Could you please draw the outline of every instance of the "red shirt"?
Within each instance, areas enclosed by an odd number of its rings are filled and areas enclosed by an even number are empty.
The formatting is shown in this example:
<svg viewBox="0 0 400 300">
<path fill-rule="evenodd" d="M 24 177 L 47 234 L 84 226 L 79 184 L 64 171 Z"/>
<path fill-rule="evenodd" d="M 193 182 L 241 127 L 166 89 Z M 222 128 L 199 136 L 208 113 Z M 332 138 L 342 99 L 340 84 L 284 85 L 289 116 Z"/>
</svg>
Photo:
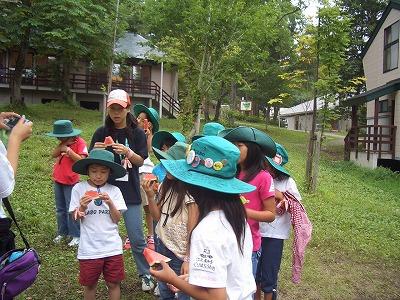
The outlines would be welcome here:
<svg viewBox="0 0 400 300">
<path fill-rule="evenodd" d="M 64 154 L 58 156 L 53 169 L 53 179 L 55 182 L 67 185 L 73 185 L 79 182 L 80 176 L 76 173 L 72 171 L 72 166 L 74 162 L 68 155 Z M 81 137 L 77 137 L 74 143 L 69 146 L 76 154 L 81 155 L 87 156 L 88 154 L 86 143 Z"/>
<path fill-rule="evenodd" d="M 273 179 L 270 174 L 266 171 L 260 171 L 253 179 L 247 182 L 257 188 L 253 192 L 242 194 L 249 202 L 245 204 L 245 207 L 258 211 L 263 210 L 263 200 L 275 196 L 275 191 L 273 183 Z M 253 241 L 253 251 L 259 251 L 261 244 L 261 237 L 259 229 L 259 221 L 248 218 L 247 220 L 251 230 Z M 238 177 L 241 181 L 245 177 L 245 173 L 241 171 Z"/>
</svg>

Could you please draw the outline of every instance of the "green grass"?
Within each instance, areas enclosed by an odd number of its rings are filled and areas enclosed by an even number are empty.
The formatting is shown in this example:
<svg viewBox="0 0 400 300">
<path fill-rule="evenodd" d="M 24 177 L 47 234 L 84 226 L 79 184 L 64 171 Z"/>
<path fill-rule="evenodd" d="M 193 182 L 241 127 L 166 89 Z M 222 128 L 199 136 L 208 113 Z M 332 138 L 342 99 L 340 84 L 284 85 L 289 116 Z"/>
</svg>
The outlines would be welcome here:
<svg viewBox="0 0 400 300">
<path fill-rule="evenodd" d="M 291 266 L 291 239 L 285 243 L 284 256 L 281 268 L 279 284 L 281 299 L 400 299 L 400 176 L 383 169 L 371 170 L 358 167 L 351 163 L 342 161 L 342 146 L 332 142 L 334 138 L 328 138 L 324 144 L 320 166 L 317 192 L 313 195 L 305 193 L 303 182 L 306 157 L 307 137 L 305 133 L 285 130 L 270 126 L 267 132 L 288 149 L 290 160 L 287 166 L 297 183 L 309 216 L 313 224 L 313 236 L 306 253 L 302 282 L 296 286 L 290 282 Z M 44 132 L 51 132 L 53 120 L 64 118 L 73 120 L 74 126 L 83 130 L 83 137 L 89 144 L 92 133 L 101 123 L 101 113 L 58 104 L 30 106 L 24 113 L 34 124 L 34 135 L 23 144 L 16 188 L 12 198 L 13 205 L 16 215 L 31 243 L 38 251 L 42 259 L 42 265 L 39 277 L 35 284 L 17 299 L 82 299 L 82 290 L 77 281 L 78 269 L 75 250 L 68 248 L 65 244 L 55 246 L 52 242 L 56 228 L 54 198 L 52 188 L 51 173 L 53 161 L 50 156 L 51 150 L 56 144 L 55 139 L 44 136 Z M 133 261 L 129 253 L 125 253 L 126 279 L 122 284 L 122 299 L 153 299 L 153 296 L 141 292 Z M 176 120 L 162 120 L 160 128 L 170 130 L 179 130 Z M 98 289 L 98 299 L 108 299 L 104 283 L 100 282 Z M 125 237 L 124 225 L 120 223 L 121 233 Z M 256 125 L 262 129 L 262 124 Z M 18 244 L 22 246 L 19 237 Z"/>
</svg>

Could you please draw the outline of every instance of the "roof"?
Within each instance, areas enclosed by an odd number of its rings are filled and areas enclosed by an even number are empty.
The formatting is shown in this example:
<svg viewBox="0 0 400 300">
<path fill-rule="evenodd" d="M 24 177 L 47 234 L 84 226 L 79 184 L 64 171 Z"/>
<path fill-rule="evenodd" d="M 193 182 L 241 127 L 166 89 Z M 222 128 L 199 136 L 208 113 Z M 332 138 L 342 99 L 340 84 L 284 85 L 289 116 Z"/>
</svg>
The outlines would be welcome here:
<svg viewBox="0 0 400 300">
<path fill-rule="evenodd" d="M 345 100 L 342 104 L 346 106 L 357 106 L 366 102 L 368 102 L 375 99 L 385 95 L 389 94 L 398 90 L 400 90 L 400 79 L 396 79 L 396 80 L 391 81 L 386 84 L 376 88 L 370 90 L 366 92 Z"/>
<path fill-rule="evenodd" d="M 124 54 L 132 58 L 146 59 L 153 60 L 150 56 L 163 56 L 164 54 L 156 49 L 152 48 L 145 44 L 149 41 L 138 34 L 126 32 L 121 38 L 117 40 L 115 48 L 115 52 L 120 54 Z"/>
<path fill-rule="evenodd" d="M 363 59 L 368 50 L 379 31 L 386 19 L 390 12 L 392 8 L 399 10 L 400 10 L 400 0 L 390 0 L 389 4 L 386 7 L 382 15 L 372 33 L 362 52 L 361 51 L 361 56 Z"/>
<path fill-rule="evenodd" d="M 295 106 L 288 108 L 280 108 L 279 113 L 280 116 L 282 117 L 294 115 L 305 114 L 309 114 L 313 112 L 313 101 L 315 100 L 309 100 L 311 101 L 304 102 Z M 317 99 L 317 109 L 321 109 L 324 105 L 324 100 L 322 99 Z M 331 103 L 327 105 L 331 108 L 335 106 L 335 104 Z"/>
</svg>

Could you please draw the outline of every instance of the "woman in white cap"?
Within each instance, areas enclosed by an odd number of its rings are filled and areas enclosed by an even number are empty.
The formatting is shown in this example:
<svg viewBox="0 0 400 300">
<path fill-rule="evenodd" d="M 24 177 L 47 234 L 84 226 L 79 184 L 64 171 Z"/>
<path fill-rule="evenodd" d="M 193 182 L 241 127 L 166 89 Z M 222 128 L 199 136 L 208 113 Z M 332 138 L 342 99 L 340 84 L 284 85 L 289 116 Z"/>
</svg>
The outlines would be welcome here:
<svg viewBox="0 0 400 300">
<path fill-rule="evenodd" d="M 128 93 L 120 89 L 109 92 L 107 103 L 107 115 L 104 126 L 97 129 L 93 135 L 90 148 L 102 149 L 106 149 L 114 153 L 114 161 L 120 164 L 126 168 L 127 173 L 124 177 L 114 180 L 109 180 L 109 183 L 119 187 L 123 195 L 127 208 L 123 215 L 128 235 L 131 242 L 131 249 L 138 273 L 141 279 L 143 291 L 149 291 L 153 289 L 155 284 L 149 273 L 149 267 L 143 255 L 143 251 L 146 246 L 142 226 L 142 212 L 140 190 L 140 185 L 138 168 L 143 165 L 144 160 L 148 157 L 148 153 L 146 141 L 146 136 L 143 130 L 138 127 L 137 121 L 130 111 L 131 103 Z M 108 141 L 112 140 L 115 143 L 105 143 L 106 136 Z"/>
</svg>

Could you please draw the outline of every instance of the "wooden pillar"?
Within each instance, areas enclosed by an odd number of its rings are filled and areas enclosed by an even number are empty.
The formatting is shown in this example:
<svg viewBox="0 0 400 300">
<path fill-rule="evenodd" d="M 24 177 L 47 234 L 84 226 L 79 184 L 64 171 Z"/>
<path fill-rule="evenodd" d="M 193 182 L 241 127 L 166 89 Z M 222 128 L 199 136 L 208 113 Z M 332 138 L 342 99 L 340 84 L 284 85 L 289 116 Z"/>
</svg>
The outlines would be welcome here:
<svg viewBox="0 0 400 300">
<path fill-rule="evenodd" d="M 352 106 L 351 122 L 351 126 L 352 128 L 356 128 L 358 125 L 358 120 L 357 116 L 358 106 Z"/>
<path fill-rule="evenodd" d="M 377 98 L 375 99 L 374 116 L 374 125 L 373 136 L 374 134 L 373 143 L 373 150 L 377 150 L 377 145 L 378 139 L 377 141 L 378 129 L 378 123 L 379 105 L 379 98 Z"/>
</svg>

